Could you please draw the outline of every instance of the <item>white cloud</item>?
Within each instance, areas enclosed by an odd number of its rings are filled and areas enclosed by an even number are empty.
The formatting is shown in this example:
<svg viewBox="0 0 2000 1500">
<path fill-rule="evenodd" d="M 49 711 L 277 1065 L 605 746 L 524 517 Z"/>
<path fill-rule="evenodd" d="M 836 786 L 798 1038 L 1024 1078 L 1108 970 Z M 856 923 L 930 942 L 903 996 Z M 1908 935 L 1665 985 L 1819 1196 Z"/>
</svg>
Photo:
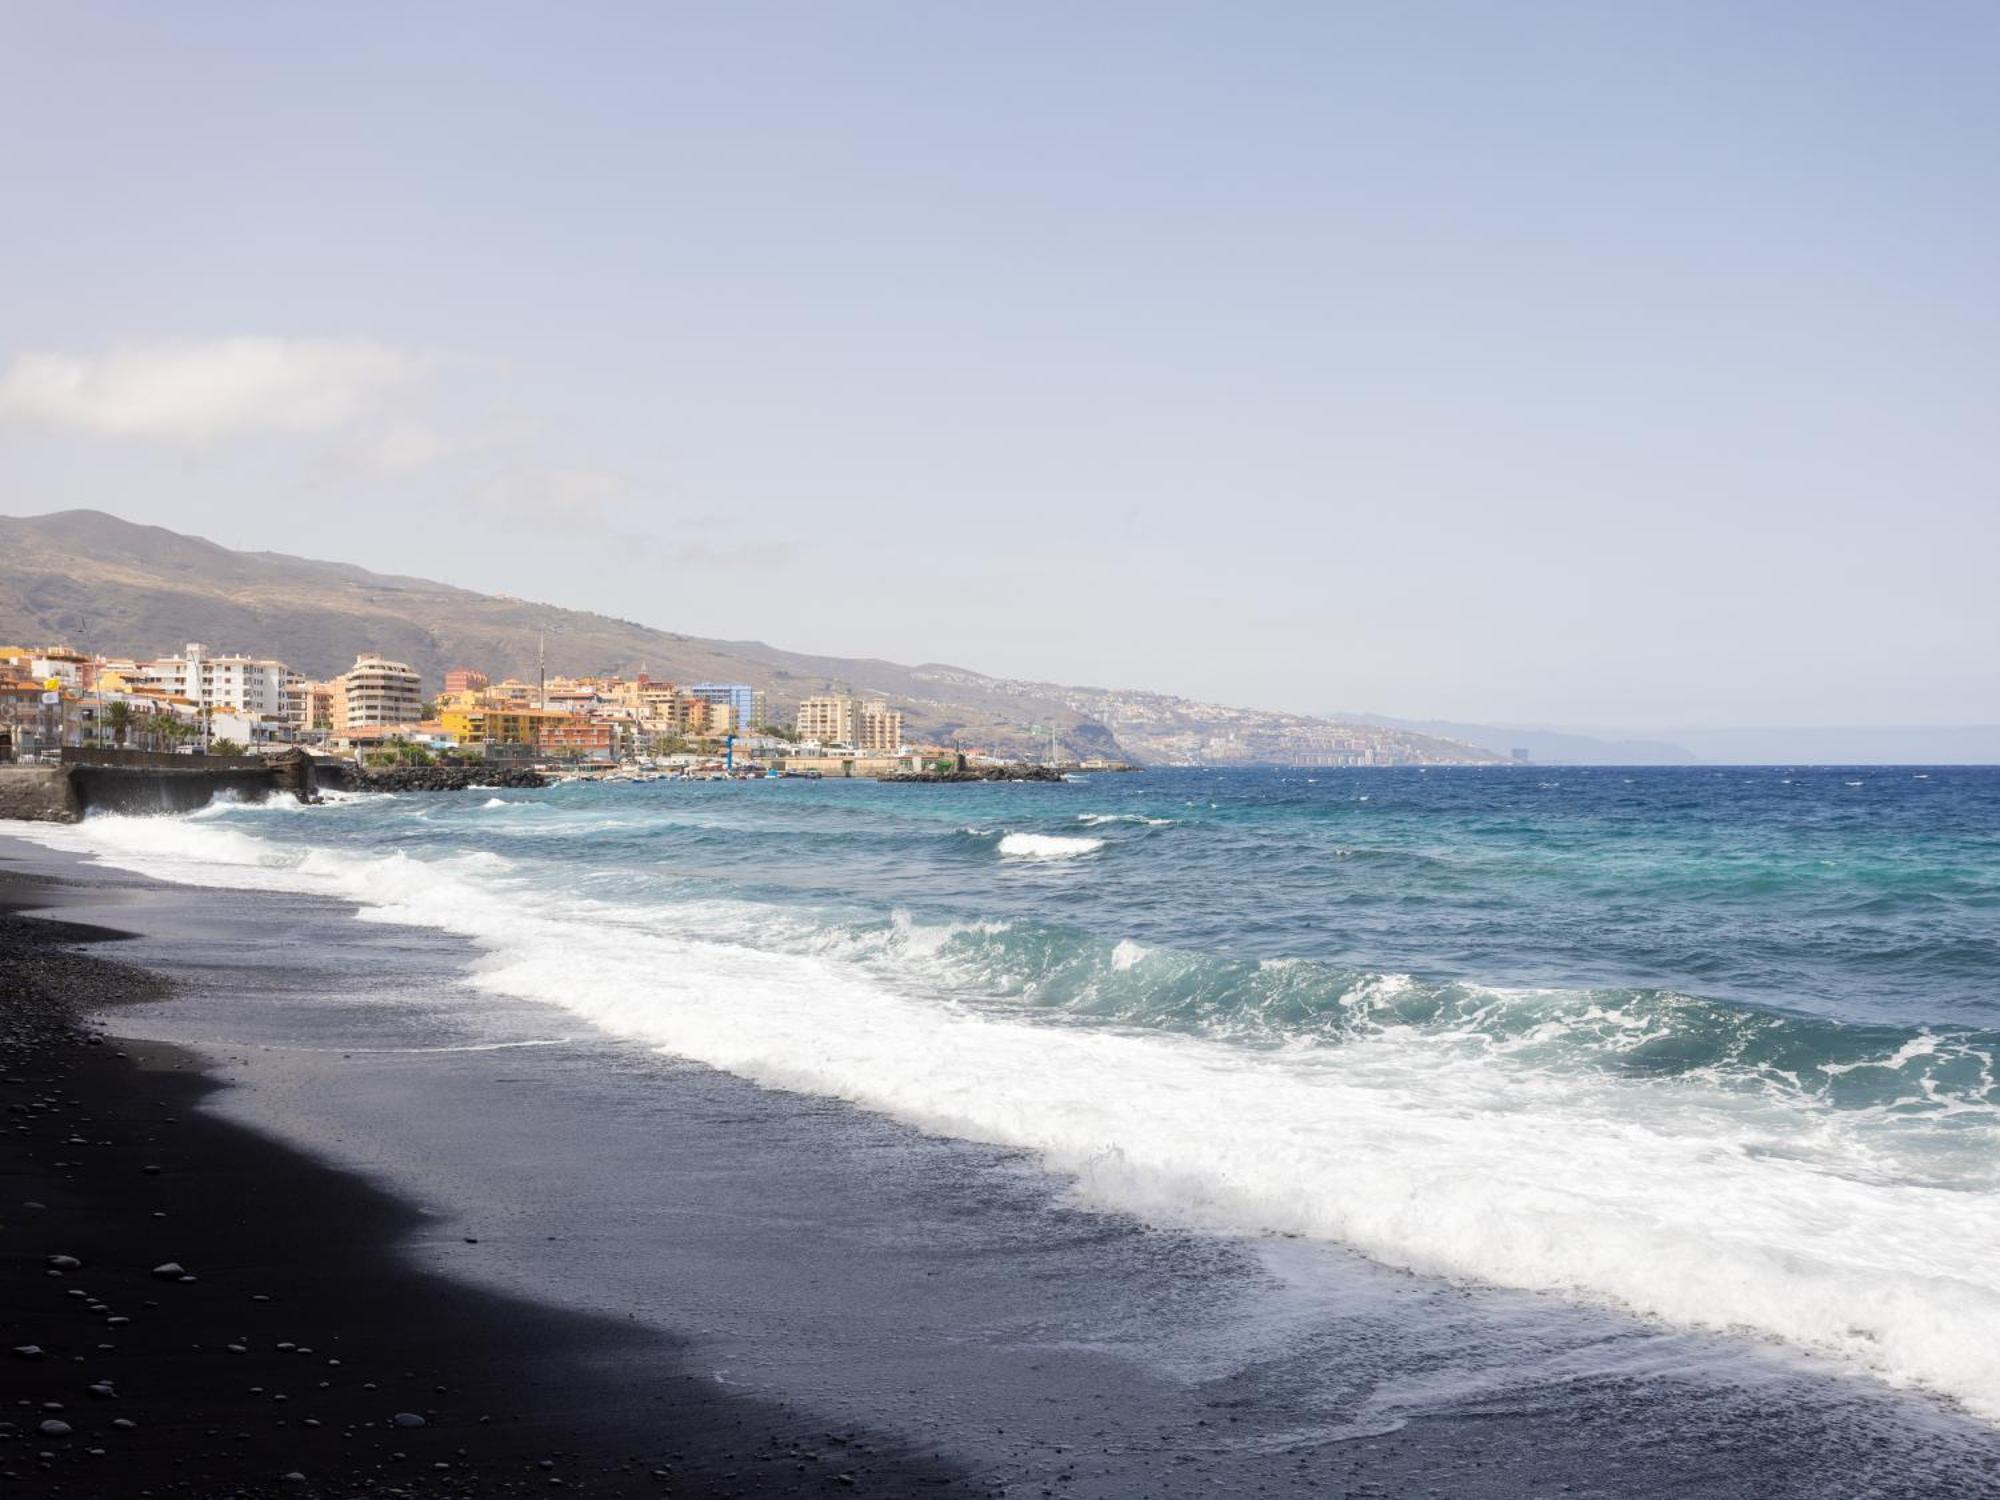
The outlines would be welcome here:
<svg viewBox="0 0 2000 1500">
<path fill-rule="evenodd" d="M 309 432 L 345 427 L 378 406 L 388 394 L 425 376 L 437 363 L 433 356 L 366 340 L 235 338 L 205 342 L 126 347 L 93 357 L 54 353 L 22 353 L 0 375 L 0 420 L 76 429 L 108 436 L 197 441 L 256 431 Z"/>
<path fill-rule="evenodd" d="M 480 451 L 481 445 L 475 440 L 449 436 L 433 427 L 414 421 L 398 419 L 357 439 L 347 457 L 371 474 L 388 477 L 398 477 L 418 472 L 445 460 Z"/>
</svg>

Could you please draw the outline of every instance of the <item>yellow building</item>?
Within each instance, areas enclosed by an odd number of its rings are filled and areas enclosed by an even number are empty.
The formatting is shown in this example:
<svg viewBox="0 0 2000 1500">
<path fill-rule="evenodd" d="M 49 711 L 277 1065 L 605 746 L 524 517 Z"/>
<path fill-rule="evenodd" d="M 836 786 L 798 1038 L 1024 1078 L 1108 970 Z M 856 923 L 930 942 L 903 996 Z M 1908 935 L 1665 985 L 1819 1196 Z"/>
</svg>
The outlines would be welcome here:
<svg viewBox="0 0 2000 1500">
<path fill-rule="evenodd" d="M 452 735 L 462 744 L 483 742 L 486 737 L 487 710 L 476 706 L 440 706 L 439 721 L 445 733 Z"/>
<path fill-rule="evenodd" d="M 562 711 L 502 705 L 449 708 L 440 713 L 439 721 L 445 732 L 455 737 L 460 744 L 493 743 L 535 745 L 541 742 L 545 728 L 572 723 L 576 716 Z"/>
</svg>

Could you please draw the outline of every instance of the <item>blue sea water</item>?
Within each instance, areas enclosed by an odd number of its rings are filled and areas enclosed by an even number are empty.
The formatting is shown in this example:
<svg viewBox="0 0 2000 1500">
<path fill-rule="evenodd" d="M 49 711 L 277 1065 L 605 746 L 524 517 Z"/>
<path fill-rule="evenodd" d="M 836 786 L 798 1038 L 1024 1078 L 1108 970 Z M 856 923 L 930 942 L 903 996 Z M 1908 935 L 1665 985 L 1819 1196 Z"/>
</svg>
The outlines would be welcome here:
<svg viewBox="0 0 2000 1500">
<path fill-rule="evenodd" d="M 72 837 L 101 857 L 174 880 L 314 889 L 357 901 L 365 917 L 460 931 L 483 951 L 472 981 L 774 1087 L 841 1097 L 931 1130 L 1031 1150 L 1087 1200 L 1166 1224 L 1325 1239 L 1410 1271 L 1558 1294 L 1682 1326 L 1748 1331 L 2000 1418 L 2000 771 L 1958 768 L 1157 771 L 1048 784 L 888 786 L 865 782 L 567 784 L 540 791 L 357 797 L 322 807 L 224 806 L 184 819 L 94 819 Z"/>
</svg>

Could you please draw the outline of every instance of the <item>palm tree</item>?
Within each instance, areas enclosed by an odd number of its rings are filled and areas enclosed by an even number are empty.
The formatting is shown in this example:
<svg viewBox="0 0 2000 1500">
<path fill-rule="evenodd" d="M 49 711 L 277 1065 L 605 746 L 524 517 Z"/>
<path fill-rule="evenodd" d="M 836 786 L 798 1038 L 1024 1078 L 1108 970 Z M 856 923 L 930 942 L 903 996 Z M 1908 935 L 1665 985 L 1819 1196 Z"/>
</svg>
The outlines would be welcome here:
<svg viewBox="0 0 2000 1500">
<path fill-rule="evenodd" d="M 113 734 L 117 745 L 121 748 L 125 746 L 130 729 L 134 721 L 134 716 L 131 704 L 122 700 L 117 700 L 108 705 L 105 715 L 107 725 Z"/>
<path fill-rule="evenodd" d="M 192 726 L 171 713 L 155 712 L 147 721 L 148 730 L 158 747 L 172 749 L 185 739 L 192 737 L 199 732 Z"/>
</svg>

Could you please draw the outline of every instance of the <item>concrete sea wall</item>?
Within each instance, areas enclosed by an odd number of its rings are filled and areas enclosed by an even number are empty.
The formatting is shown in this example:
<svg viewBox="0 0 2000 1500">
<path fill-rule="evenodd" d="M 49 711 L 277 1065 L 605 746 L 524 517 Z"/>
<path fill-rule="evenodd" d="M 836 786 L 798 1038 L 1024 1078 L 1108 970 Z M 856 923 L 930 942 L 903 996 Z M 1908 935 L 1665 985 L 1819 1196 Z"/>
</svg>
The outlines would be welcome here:
<svg viewBox="0 0 2000 1500">
<path fill-rule="evenodd" d="M 67 767 L 31 765 L 20 766 L 0 765 L 0 819 L 45 822 L 76 822 L 82 817 L 83 806 Z"/>
<path fill-rule="evenodd" d="M 303 756 L 249 757 L 195 757 L 132 751 L 66 751 L 64 765 L 0 766 L 0 818 L 74 823 L 92 809 L 133 815 L 194 811 L 224 794 L 250 801 L 261 800 L 279 791 L 309 797 L 314 790 L 312 768 Z"/>
<path fill-rule="evenodd" d="M 207 805 L 225 792 L 245 801 L 262 800 L 280 788 L 271 770 L 157 770 L 148 768 L 80 765 L 67 769 L 83 810 L 130 814 L 185 813 Z"/>
</svg>

